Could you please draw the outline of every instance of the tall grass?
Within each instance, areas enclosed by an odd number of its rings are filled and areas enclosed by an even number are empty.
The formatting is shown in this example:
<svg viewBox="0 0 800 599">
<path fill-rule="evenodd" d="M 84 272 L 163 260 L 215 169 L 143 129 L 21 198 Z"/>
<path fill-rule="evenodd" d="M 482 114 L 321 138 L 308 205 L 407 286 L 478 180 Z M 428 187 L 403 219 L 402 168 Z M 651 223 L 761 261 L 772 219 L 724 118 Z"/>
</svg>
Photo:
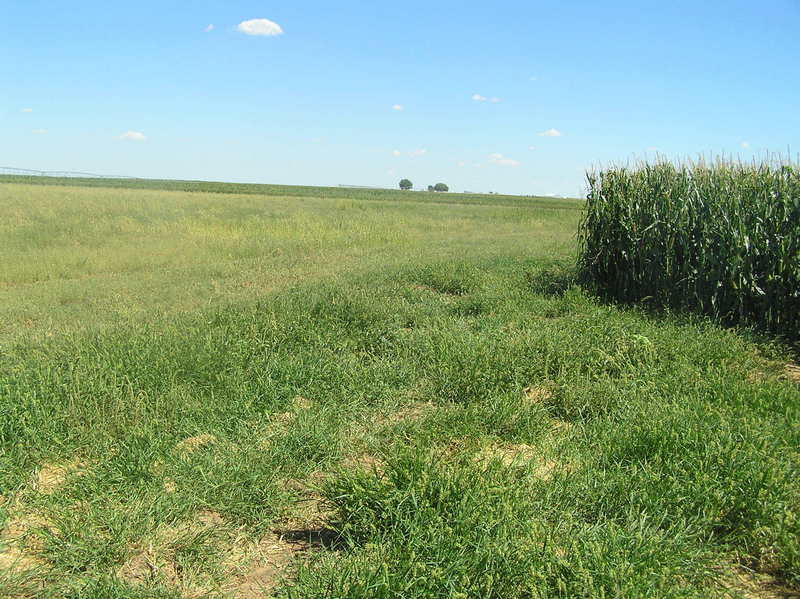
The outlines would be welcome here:
<svg viewBox="0 0 800 599">
<path fill-rule="evenodd" d="M 587 208 L 579 230 L 580 254 L 579 263 L 582 279 L 600 292 L 619 301 L 652 300 L 658 305 L 701 312 L 730 323 L 755 324 L 794 339 L 800 337 L 800 170 L 792 164 L 743 164 L 720 160 L 712 163 L 675 164 L 664 162 L 627 167 L 614 167 L 586 174 L 589 188 Z"/>
</svg>

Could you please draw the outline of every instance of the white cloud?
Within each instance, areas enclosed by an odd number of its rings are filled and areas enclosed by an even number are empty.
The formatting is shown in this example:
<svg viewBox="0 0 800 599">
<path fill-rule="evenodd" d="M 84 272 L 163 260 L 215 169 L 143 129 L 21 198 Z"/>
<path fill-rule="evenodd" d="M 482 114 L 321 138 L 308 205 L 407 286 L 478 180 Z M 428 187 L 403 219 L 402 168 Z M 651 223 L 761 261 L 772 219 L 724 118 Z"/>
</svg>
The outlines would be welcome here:
<svg viewBox="0 0 800 599">
<path fill-rule="evenodd" d="M 538 78 L 535 76 L 530 76 L 529 79 L 531 81 L 537 81 Z"/>
<path fill-rule="evenodd" d="M 467 164 L 463 161 L 458 161 L 457 164 L 458 167 L 461 168 L 465 167 L 466 165 Z"/>
<path fill-rule="evenodd" d="M 745 141 L 742 141 L 740 145 L 741 145 L 741 148 L 746 149 L 748 149 L 750 146 L 749 142 Z"/>
<path fill-rule="evenodd" d="M 141 142 L 146 141 L 147 137 L 141 132 L 135 131 L 128 131 L 119 137 L 119 139 L 123 140 Z"/>
<path fill-rule="evenodd" d="M 207 33 L 212 31 L 216 27 L 212 24 L 209 24 L 202 30 Z"/>
<path fill-rule="evenodd" d="M 532 146 L 528 146 L 528 150 L 533 151 L 537 149 L 536 146 L 530 145 Z"/>
<path fill-rule="evenodd" d="M 400 104 L 396 104 L 392 106 L 392 109 L 396 111 L 402 111 L 404 110 L 404 106 Z"/>
<path fill-rule="evenodd" d="M 406 152 L 396 149 L 392 150 L 391 155 L 396 158 L 406 155 L 412 158 L 415 158 L 423 156 L 427 154 L 427 149 L 419 148 Z"/>
<path fill-rule="evenodd" d="M 501 166 L 518 167 L 521 163 L 516 160 L 504 157 L 501 153 L 494 153 L 489 156 L 489 160 L 490 164 Z"/>
<path fill-rule="evenodd" d="M 21 111 L 21 112 L 26 113 L 32 113 L 33 111 L 33 109 L 31 108 L 23 108 Z"/>
<path fill-rule="evenodd" d="M 256 36 L 278 36 L 283 34 L 284 32 L 281 26 L 274 22 L 267 19 L 253 19 L 241 22 L 237 27 L 238 31 L 247 35 Z"/>
<path fill-rule="evenodd" d="M 44 135 L 48 133 L 48 130 L 44 129 L 36 129 L 32 130 L 32 133 L 36 135 Z"/>
<path fill-rule="evenodd" d="M 562 133 L 558 130 L 554 128 L 551 128 L 538 134 L 539 136 L 554 137 L 558 137 L 562 136 Z"/>
<path fill-rule="evenodd" d="M 485 102 L 498 103 L 502 101 L 499 97 L 493 97 L 489 98 L 477 93 L 471 96 L 471 99 L 477 102 Z"/>
</svg>

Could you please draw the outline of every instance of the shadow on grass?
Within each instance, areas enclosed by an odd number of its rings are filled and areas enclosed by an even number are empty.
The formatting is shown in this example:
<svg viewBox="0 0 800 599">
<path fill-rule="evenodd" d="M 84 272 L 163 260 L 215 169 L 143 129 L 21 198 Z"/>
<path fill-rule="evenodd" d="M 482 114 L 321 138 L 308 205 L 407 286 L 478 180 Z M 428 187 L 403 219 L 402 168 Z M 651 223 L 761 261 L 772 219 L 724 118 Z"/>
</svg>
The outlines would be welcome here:
<svg viewBox="0 0 800 599">
<path fill-rule="evenodd" d="M 758 346 L 765 355 L 777 358 L 789 356 L 795 363 L 800 363 L 800 337 L 782 332 L 771 330 L 757 323 L 741 322 L 695 311 L 687 308 L 677 308 L 653 298 L 625 301 L 604 292 L 601 287 L 583 279 L 575 266 L 568 263 L 551 263 L 538 270 L 529 270 L 524 273 L 528 289 L 536 294 L 554 298 L 562 298 L 570 289 L 578 287 L 587 296 L 600 303 L 624 310 L 633 310 L 642 317 L 653 322 L 671 322 L 678 325 L 699 326 L 718 326 L 733 331 L 744 339 Z"/>
<path fill-rule="evenodd" d="M 578 284 L 577 273 L 576 269 L 570 265 L 559 263 L 545 265 L 542 269 L 534 271 L 526 271 L 524 274 L 528 287 L 533 293 L 549 296 L 561 297 L 568 290 Z"/>
<path fill-rule="evenodd" d="M 280 531 L 281 538 L 301 551 L 324 548 L 327 549 L 336 549 L 342 546 L 341 538 L 338 532 L 330 528 L 324 527 L 315 527 L 313 528 L 305 528 Z"/>
</svg>

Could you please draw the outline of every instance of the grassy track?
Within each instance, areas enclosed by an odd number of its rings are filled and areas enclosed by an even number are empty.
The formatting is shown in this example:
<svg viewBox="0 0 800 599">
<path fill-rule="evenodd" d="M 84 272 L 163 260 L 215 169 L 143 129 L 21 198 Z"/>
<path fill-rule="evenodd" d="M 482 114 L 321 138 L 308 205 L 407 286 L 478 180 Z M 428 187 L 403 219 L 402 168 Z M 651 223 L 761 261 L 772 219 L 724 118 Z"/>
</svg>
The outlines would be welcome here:
<svg viewBox="0 0 800 599">
<path fill-rule="evenodd" d="M 580 203 L 530 199 L 458 201 L 460 196 L 392 195 L 373 201 L 314 193 L 215 193 L 123 188 L 39 186 L 11 183 L 0 186 L 0 251 L 11 259 L 0 264 L 0 596 L 99 598 L 257 597 L 316 598 L 774 597 L 800 584 L 800 388 L 786 349 L 701 321 L 655 317 L 598 303 L 570 282 Z"/>
</svg>

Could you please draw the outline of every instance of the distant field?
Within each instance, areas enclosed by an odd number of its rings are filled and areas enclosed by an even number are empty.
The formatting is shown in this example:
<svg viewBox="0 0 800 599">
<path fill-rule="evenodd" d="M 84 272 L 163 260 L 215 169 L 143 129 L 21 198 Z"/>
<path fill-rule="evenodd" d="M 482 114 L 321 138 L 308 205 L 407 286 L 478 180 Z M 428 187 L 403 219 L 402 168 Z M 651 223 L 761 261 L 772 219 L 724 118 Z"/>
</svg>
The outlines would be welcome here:
<svg viewBox="0 0 800 599">
<path fill-rule="evenodd" d="M 462 204 L 529 206 L 533 198 L 539 207 L 549 207 L 562 209 L 568 206 L 578 210 L 582 204 L 582 200 L 567 200 L 560 198 L 491 194 L 418 192 L 395 189 L 384 189 L 341 187 L 324 187 L 194 181 L 142 179 L 54 177 L 0 175 L 0 183 L 17 183 L 37 185 L 81 187 L 96 187 L 108 189 L 132 189 L 233 194 L 238 195 L 265 195 L 269 196 L 334 198 L 354 200 L 430 202 L 434 203 Z"/>
<path fill-rule="evenodd" d="M 0 179 L 0 580 L 0 597 L 94 599 L 265 598 L 462 599 L 794 597 L 800 583 L 800 374 L 789 348 L 747 332 L 724 328 L 698 318 L 652 314 L 602 303 L 575 284 L 576 230 L 584 203 L 574 200 L 127 180 L 28 180 Z"/>
<path fill-rule="evenodd" d="M 478 247 L 485 256 L 511 253 L 524 257 L 563 256 L 572 245 L 581 203 L 577 201 L 490 196 L 299 187 L 135 180 L 90 180 L 0 177 L 0 182 L 24 179 L 35 184 L 0 184 L 0 255 L 0 338 L 100 326 L 138 316 L 179 313 L 207 306 L 260 298 L 266 292 L 340 274 L 457 257 Z"/>
</svg>

